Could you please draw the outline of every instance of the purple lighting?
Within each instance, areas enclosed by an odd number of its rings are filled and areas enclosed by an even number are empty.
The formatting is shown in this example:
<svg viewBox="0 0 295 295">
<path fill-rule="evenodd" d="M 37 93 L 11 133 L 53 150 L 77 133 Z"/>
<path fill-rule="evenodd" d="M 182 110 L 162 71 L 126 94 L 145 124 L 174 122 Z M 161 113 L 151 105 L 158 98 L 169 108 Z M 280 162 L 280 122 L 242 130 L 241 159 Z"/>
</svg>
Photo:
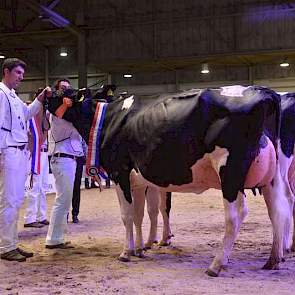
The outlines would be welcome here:
<svg viewBox="0 0 295 295">
<path fill-rule="evenodd" d="M 264 21 L 267 19 L 276 20 L 289 19 L 294 19 L 295 15 L 295 2 L 294 4 L 290 4 L 287 6 L 283 4 L 274 6 L 267 5 L 269 6 L 264 6 L 254 7 L 245 12 L 246 15 L 251 19 L 255 21 Z"/>
</svg>

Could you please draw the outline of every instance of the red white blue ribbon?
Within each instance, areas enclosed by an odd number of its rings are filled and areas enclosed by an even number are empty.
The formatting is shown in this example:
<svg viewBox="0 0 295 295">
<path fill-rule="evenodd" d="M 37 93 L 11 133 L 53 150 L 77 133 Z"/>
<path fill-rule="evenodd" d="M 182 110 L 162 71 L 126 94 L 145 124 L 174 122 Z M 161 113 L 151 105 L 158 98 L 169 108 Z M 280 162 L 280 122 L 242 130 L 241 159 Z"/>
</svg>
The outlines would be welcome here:
<svg viewBox="0 0 295 295">
<path fill-rule="evenodd" d="M 95 113 L 90 132 L 89 140 L 87 157 L 86 164 L 86 173 L 90 176 L 95 176 L 97 175 L 103 179 L 107 179 L 108 177 L 106 172 L 100 165 L 99 159 L 100 143 L 100 139 L 103 123 L 105 118 L 106 110 L 108 103 L 97 103 L 96 109 Z"/>
<path fill-rule="evenodd" d="M 34 174 L 40 174 L 40 168 L 41 148 L 41 134 L 40 125 L 38 124 L 37 123 L 34 117 L 29 120 L 29 125 L 31 132 L 33 140 L 32 160 L 31 161 L 31 173 Z"/>
</svg>

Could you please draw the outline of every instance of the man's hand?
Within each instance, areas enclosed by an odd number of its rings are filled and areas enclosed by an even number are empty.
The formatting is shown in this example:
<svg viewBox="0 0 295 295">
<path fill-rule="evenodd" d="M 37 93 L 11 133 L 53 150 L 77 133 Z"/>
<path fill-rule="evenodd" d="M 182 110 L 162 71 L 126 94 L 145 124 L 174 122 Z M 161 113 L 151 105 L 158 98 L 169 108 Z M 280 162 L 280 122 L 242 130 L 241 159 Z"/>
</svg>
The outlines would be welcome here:
<svg viewBox="0 0 295 295">
<path fill-rule="evenodd" d="M 42 103 L 43 103 L 45 99 L 45 95 L 47 97 L 51 97 L 52 95 L 52 91 L 50 87 L 48 85 L 47 87 L 43 89 L 43 90 L 37 97 L 38 100 Z"/>
</svg>

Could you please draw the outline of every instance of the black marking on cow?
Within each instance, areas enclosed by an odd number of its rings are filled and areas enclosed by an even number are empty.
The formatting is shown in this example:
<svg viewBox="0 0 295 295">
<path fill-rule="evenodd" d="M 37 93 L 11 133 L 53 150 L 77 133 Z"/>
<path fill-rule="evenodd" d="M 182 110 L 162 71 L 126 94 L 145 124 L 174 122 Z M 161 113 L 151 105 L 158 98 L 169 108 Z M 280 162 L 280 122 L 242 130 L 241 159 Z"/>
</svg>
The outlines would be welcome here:
<svg viewBox="0 0 295 295">
<path fill-rule="evenodd" d="M 171 209 L 171 199 L 172 193 L 170 192 L 166 192 L 166 212 L 169 219 L 169 217 Z"/>
<path fill-rule="evenodd" d="M 282 103 L 281 105 L 282 109 L 281 128 L 280 135 L 281 145 L 282 151 L 286 157 L 290 158 L 293 153 L 294 153 L 295 133 L 295 93 L 287 93 L 289 94 L 282 95 Z"/>
</svg>

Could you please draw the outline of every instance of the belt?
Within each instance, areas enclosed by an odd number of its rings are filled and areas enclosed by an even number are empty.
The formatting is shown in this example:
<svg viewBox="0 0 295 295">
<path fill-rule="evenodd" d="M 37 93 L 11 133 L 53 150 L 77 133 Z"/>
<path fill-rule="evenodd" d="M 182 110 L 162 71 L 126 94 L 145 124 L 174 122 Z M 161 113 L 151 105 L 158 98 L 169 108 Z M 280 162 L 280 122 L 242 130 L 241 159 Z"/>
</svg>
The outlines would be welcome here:
<svg viewBox="0 0 295 295">
<path fill-rule="evenodd" d="M 66 158 L 70 158 L 76 160 L 77 157 L 76 156 L 63 153 L 56 153 L 52 156 L 55 157 Z"/>
<path fill-rule="evenodd" d="M 15 148 L 20 150 L 24 150 L 26 145 L 21 145 L 19 146 L 7 146 L 10 147 Z"/>
<path fill-rule="evenodd" d="M 41 152 L 48 152 L 48 149 L 46 148 L 41 148 L 41 150 L 40 148 Z"/>
</svg>

